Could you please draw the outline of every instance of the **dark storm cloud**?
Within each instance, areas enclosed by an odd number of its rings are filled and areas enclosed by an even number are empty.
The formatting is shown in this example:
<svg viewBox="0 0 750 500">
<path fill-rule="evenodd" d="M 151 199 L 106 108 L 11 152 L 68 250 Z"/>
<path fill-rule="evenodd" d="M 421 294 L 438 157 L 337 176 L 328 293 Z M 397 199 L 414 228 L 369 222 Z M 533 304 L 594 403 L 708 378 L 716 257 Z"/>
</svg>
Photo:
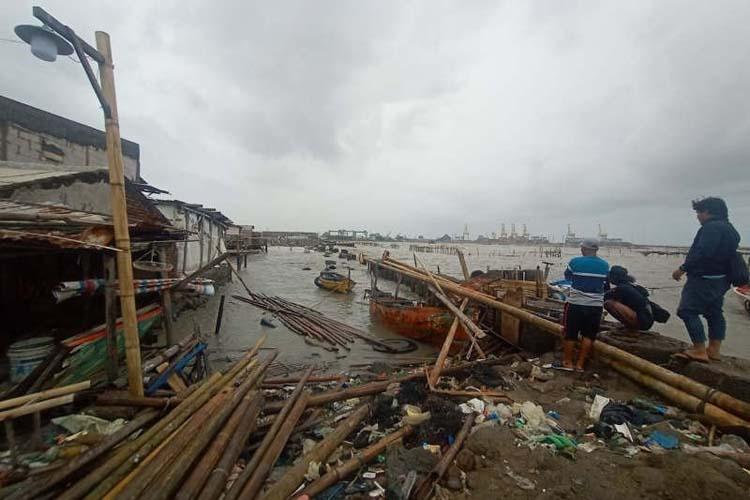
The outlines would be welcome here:
<svg viewBox="0 0 750 500">
<path fill-rule="evenodd" d="M 611 234 L 657 242 L 687 242 L 695 226 L 688 200 L 706 194 L 726 195 L 736 223 L 750 241 L 750 174 L 750 102 L 745 95 L 750 85 L 750 46 L 746 27 L 750 6 L 747 2 L 555 2 L 351 2 L 347 1 L 213 2 L 175 0 L 166 2 L 45 2 L 45 7 L 92 41 L 95 28 L 112 34 L 123 135 L 141 143 L 144 177 L 184 199 L 218 206 L 236 220 L 267 228 L 320 230 L 347 226 L 430 236 L 460 232 L 467 222 L 473 235 L 492 232 L 503 222 L 527 223 L 532 232 L 560 235 L 571 222 L 579 233 L 593 234 L 601 222 Z M 0 55 L 8 68 L 0 77 L 0 93 L 98 127 L 102 121 L 79 66 L 66 59 L 52 66 L 32 59 L 25 47 L 2 42 Z M 0 36 L 12 38 L 12 25 L 31 21 L 31 1 L 0 5 Z"/>
</svg>

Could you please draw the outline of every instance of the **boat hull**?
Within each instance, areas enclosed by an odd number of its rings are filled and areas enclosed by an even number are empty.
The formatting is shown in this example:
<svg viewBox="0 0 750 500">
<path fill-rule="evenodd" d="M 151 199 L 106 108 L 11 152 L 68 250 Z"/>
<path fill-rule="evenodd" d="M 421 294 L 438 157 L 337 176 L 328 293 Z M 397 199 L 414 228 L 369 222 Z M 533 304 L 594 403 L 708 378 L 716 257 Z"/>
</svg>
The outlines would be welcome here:
<svg viewBox="0 0 750 500">
<path fill-rule="evenodd" d="M 317 287 L 333 292 L 345 294 L 351 292 L 351 291 L 356 283 L 353 280 L 346 278 L 339 280 L 332 280 L 324 278 L 319 276 L 315 278 L 314 282 Z"/>
<path fill-rule="evenodd" d="M 413 302 L 390 298 L 379 298 L 370 300 L 370 313 L 373 318 L 394 333 L 408 338 L 438 346 L 443 344 L 454 318 L 451 312 L 446 308 L 413 304 Z M 455 335 L 452 351 L 457 351 L 468 338 L 463 326 L 459 325 Z"/>
</svg>

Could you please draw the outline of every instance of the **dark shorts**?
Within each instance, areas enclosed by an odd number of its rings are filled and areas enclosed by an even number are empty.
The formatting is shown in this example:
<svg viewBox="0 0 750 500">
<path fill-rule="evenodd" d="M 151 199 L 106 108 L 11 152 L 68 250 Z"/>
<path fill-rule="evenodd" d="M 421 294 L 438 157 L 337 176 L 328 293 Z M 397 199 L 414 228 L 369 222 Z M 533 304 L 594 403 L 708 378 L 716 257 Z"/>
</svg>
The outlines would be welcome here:
<svg viewBox="0 0 750 500">
<path fill-rule="evenodd" d="M 594 340 L 600 328 L 603 308 L 601 307 L 586 306 L 566 303 L 563 318 L 563 323 L 566 340 L 577 340 L 579 335 Z"/>
</svg>

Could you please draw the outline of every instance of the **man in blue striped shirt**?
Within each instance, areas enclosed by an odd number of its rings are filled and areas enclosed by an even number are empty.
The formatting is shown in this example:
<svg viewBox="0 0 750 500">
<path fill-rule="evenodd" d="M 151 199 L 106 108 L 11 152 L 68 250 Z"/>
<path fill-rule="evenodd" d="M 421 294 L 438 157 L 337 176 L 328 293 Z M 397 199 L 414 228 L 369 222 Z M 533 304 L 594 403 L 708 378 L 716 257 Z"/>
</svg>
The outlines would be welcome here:
<svg viewBox="0 0 750 500">
<path fill-rule="evenodd" d="M 563 319 L 565 336 L 563 344 L 563 368 L 574 369 L 573 361 L 576 341 L 581 334 L 581 344 L 578 359 L 575 365 L 576 370 L 583 371 L 586 360 L 590 354 L 599 329 L 603 310 L 603 295 L 609 288 L 608 278 L 609 264 L 597 256 L 599 245 L 598 239 L 586 238 L 581 242 L 581 250 L 582 256 L 571 259 L 565 272 L 565 278 L 572 282 L 566 301 Z"/>
</svg>

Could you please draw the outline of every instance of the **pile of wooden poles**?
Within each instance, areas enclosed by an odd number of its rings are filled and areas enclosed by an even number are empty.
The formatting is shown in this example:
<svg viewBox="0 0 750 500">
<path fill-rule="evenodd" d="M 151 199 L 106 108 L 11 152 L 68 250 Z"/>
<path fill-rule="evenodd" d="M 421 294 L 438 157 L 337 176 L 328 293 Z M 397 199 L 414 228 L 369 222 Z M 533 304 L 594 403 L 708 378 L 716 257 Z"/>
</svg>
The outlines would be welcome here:
<svg viewBox="0 0 750 500">
<path fill-rule="evenodd" d="M 386 352 L 397 352 L 391 346 L 374 338 L 362 330 L 356 328 L 328 317 L 316 310 L 300 305 L 279 297 L 271 297 L 248 290 L 248 297 L 233 294 L 233 298 L 271 312 L 290 330 L 315 341 L 316 345 L 330 351 L 335 352 L 341 349 L 348 351 L 351 349 L 350 345 L 359 339 Z"/>
<path fill-rule="evenodd" d="M 600 341 L 594 344 L 594 349 L 601 359 L 623 375 L 653 390 L 681 408 L 691 413 L 703 415 L 707 421 L 720 425 L 750 427 L 750 403 L 746 402 L 687 377 L 664 368 L 618 348 Z M 371 265 L 383 267 L 392 271 L 441 288 L 442 293 L 450 294 L 463 298 L 465 302 L 474 301 L 508 314 L 543 331 L 559 337 L 562 333 L 561 326 L 521 308 L 506 304 L 489 295 L 466 287 L 408 264 L 387 257 L 381 260 L 365 259 Z M 432 371 L 431 382 L 436 382 L 439 373 L 445 362 L 447 352 L 443 349 Z"/>
</svg>

